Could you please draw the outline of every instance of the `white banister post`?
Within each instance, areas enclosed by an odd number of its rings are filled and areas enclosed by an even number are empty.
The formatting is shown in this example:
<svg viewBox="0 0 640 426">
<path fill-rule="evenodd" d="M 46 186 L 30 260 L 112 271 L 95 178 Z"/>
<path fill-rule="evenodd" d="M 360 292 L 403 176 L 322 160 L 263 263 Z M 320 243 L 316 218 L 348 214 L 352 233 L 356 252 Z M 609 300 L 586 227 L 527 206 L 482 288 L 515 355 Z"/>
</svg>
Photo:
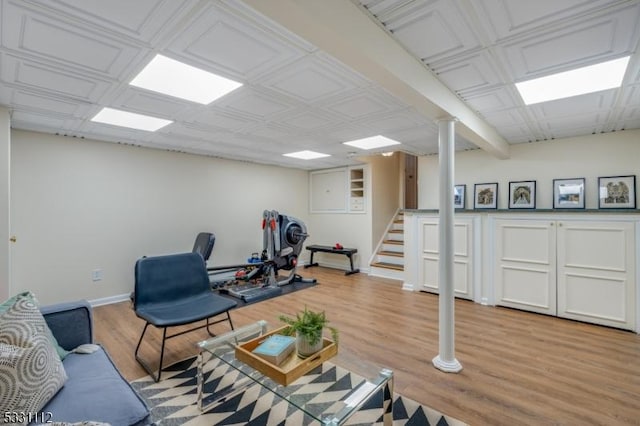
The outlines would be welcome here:
<svg viewBox="0 0 640 426">
<path fill-rule="evenodd" d="M 455 357 L 455 344 L 454 332 L 455 328 L 454 307 L 454 204 L 453 200 L 454 178 L 455 126 L 456 118 L 452 117 L 438 121 L 439 135 L 439 353 L 432 361 L 434 366 L 442 371 L 456 373 L 462 370 L 462 366 Z"/>
</svg>

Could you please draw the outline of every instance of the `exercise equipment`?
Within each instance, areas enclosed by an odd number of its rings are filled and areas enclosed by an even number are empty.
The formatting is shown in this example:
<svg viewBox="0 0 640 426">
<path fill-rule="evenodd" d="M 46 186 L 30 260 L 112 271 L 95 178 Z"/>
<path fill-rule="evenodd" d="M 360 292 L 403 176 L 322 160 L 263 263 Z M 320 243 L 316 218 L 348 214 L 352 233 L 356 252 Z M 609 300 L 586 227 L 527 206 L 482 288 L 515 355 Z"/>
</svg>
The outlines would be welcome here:
<svg viewBox="0 0 640 426">
<path fill-rule="evenodd" d="M 294 217 L 281 214 L 275 210 L 265 210 L 262 217 L 263 247 L 259 262 L 256 261 L 256 256 L 252 255 L 251 262 L 245 264 L 209 267 L 210 283 L 221 291 L 242 298 L 245 293 L 255 299 L 260 292 L 259 288 L 265 288 L 264 295 L 269 294 L 273 296 L 276 292 L 272 288 L 282 286 L 297 282 L 316 283 L 315 279 L 304 278 L 296 273 L 298 258 L 303 248 L 304 242 L 308 236 L 307 229 L 302 221 Z M 279 271 L 289 271 L 288 275 L 283 277 L 278 275 Z M 242 281 L 247 284 L 238 283 Z"/>
</svg>

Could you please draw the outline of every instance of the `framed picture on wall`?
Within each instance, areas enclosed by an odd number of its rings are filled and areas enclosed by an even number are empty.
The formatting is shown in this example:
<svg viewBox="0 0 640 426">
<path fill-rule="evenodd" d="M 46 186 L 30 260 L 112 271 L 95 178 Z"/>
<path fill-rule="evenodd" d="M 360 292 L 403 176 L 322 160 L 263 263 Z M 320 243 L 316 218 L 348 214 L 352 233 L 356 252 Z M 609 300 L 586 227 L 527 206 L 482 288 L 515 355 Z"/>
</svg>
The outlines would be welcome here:
<svg viewBox="0 0 640 426">
<path fill-rule="evenodd" d="M 585 178 L 574 178 L 572 179 L 553 179 L 553 195 L 554 193 L 553 206 L 554 209 L 585 209 Z"/>
<path fill-rule="evenodd" d="M 536 181 L 518 181 L 514 182 L 509 182 L 509 209 L 534 209 L 536 205 Z"/>
<path fill-rule="evenodd" d="M 599 198 L 599 208 L 604 209 L 635 209 L 636 205 L 635 174 L 628 176 L 610 176 L 598 178 Z"/>
<path fill-rule="evenodd" d="M 466 185 L 462 184 L 463 185 L 455 185 L 454 188 L 454 208 L 457 209 L 464 209 L 466 204 L 465 205 L 466 191 Z"/>
<path fill-rule="evenodd" d="M 474 209 L 497 209 L 498 183 L 483 183 L 479 184 L 474 184 Z"/>
</svg>

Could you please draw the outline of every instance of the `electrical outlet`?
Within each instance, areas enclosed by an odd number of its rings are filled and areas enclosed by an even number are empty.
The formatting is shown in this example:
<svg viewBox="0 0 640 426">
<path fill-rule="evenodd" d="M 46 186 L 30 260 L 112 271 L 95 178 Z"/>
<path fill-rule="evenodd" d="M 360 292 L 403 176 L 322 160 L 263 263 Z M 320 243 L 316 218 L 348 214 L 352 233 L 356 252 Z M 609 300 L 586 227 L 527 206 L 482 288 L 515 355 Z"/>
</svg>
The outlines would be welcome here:
<svg viewBox="0 0 640 426">
<path fill-rule="evenodd" d="M 92 281 L 96 282 L 99 281 L 101 281 L 103 278 L 103 270 L 101 269 L 96 269 L 91 272 Z"/>
</svg>

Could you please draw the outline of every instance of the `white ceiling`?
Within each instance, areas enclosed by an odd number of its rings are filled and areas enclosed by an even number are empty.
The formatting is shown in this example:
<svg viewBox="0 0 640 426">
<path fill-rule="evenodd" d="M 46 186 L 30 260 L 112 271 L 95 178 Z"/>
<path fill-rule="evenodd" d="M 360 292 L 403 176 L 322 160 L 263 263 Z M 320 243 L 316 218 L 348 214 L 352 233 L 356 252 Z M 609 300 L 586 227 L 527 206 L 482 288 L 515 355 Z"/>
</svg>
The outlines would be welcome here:
<svg viewBox="0 0 640 426">
<path fill-rule="evenodd" d="M 380 134 L 401 141 L 403 150 L 418 155 L 437 153 L 437 118 L 420 111 L 387 88 L 344 65 L 325 52 L 256 11 L 240 0 L 0 0 L 0 104 L 10 107 L 13 128 L 22 129 L 305 169 L 317 169 L 355 163 L 354 149 L 341 144 L 345 141 Z M 637 53 L 640 35 L 640 0 L 361 0 L 358 11 L 375 22 L 395 41 L 424 64 L 423 71 L 434 76 L 510 144 L 640 128 L 640 62 Z M 244 86 L 207 106 L 199 105 L 132 87 L 128 83 L 158 53 L 242 82 Z M 514 82 L 632 54 L 622 88 L 525 107 L 516 91 Z M 156 132 L 135 131 L 89 121 L 104 106 L 170 119 L 176 122 Z M 281 156 L 285 153 L 307 149 L 326 153 L 332 156 L 307 162 Z M 457 149 L 474 149 L 476 145 L 458 136 Z"/>
</svg>

